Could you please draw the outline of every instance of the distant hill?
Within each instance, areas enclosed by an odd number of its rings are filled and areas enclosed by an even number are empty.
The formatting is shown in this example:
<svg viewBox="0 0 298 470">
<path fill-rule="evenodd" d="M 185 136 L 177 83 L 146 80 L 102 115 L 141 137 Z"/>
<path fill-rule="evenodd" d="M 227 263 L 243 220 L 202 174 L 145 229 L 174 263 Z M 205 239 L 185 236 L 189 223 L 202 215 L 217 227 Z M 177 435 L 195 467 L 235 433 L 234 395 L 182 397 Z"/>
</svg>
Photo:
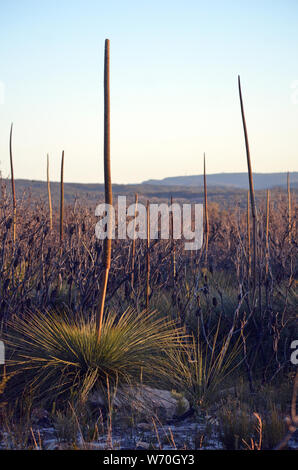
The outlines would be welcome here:
<svg viewBox="0 0 298 470">
<path fill-rule="evenodd" d="M 213 186 L 225 186 L 243 189 L 248 189 L 248 174 L 244 172 L 242 173 L 229 173 L 207 174 L 207 181 L 208 187 Z M 278 186 L 283 186 L 287 184 L 287 173 L 253 173 L 254 188 L 257 190 L 262 189 L 266 189 Z M 194 186 L 198 187 L 203 185 L 203 175 L 193 175 L 191 176 L 185 176 L 169 177 L 159 180 L 148 180 L 143 182 L 143 184 L 158 185 L 166 186 L 166 185 L 187 187 Z M 291 184 L 298 185 L 298 172 L 290 172 L 290 178 Z"/>
<path fill-rule="evenodd" d="M 129 185 L 119 184 L 113 184 L 113 196 L 126 195 L 128 199 L 133 200 L 136 192 L 143 199 L 156 199 L 169 200 L 172 196 L 177 200 L 190 200 L 194 201 L 203 197 L 203 193 L 202 189 L 195 186 L 190 187 L 178 185 L 128 184 Z M 64 197 L 66 203 L 73 203 L 76 199 L 82 202 L 95 203 L 103 201 L 104 195 L 104 185 L 101 183 L 96 184 L 74 183 L 64 183 Z M 47 201 L 47 183 L 43 181 L 15 179 L 16 194 L 18 199 L 27 199 Z M 238 188 L 234 188 L 213 186 L 208 193 L 211 200 L 213 196 L 226 198 L 246 192 Z M 58 204 L 60 197 L 60 183 L 56 182 L 51 182 L 51 193 L 54 204 Z M 9 195 L 11 192 L 11 184 L 9 179 L 2 180 L 6 188 Z"/>
<path fill-rule="evenodd" d="M 158 203 L 163 202 L 169 202 L 172 196 L 175 202 L 203 203 L 203 176 L 199 176 L 168 178 L 161 180 L 153 180 L 139 184 L 113 184 L 113 196 L 115 202 L 118 195 L 126 195 L 129 203 L 134 201 L 135 193 L 138 193 L 140 202 L 146 203 L 147 200 Z M 235 182 L 235 174 L 207 175 L 208 191 L 208 200 L 217 203 L 222 207 L 228 207 L 232 205 L 239 204 L 244 207 L 247 199 L 247 191 L 244 179 L 248 175 L 240 172 L 243 178 L 243 188 L 239 177 L 236 185 L 229 184 L 229 177 Z M 66 204 L 73 204 L 76 200 L 82 205 L 93 207 L 104 200 L 104 187 L 102 183 L 95 184 L 73 183 L 64 183 L 64 196 Z M 43 181 L 16 179 L 15 183 L 17 200 L 23 199 L 44 202 L 47 206 L 47 183 Z M 284 175 L 278 179 L 267 180 L 267 187 L 272 187 L 272 199 L 276 193 L 286 193 L 286 174 L 278 173 L 273 176 Z M 51 181 L 52 204 L 58 208 L 60 197 L 60 183 Z M 290 178 L 292 194 L 298 194 L 298 173 L 292 173 Z M 256 194 L 257 200 L 264 200 L 266 190 L 256 187 Z M 6 187 L 7 193 L 11 198 L 11 184 L 9 179 L 2 179 L 2 184 Z M 225 183 L 221 179 L 220 184 L 216 184 L 218 176 L 227 176 Z M 185 179 L 190 179 L 191 183 L 185 184 Z M 255 186 L 258 179 L 256 174 L 254 178 Z M 211 183 L 213 175 L 215 177 Z"/>
</svg>

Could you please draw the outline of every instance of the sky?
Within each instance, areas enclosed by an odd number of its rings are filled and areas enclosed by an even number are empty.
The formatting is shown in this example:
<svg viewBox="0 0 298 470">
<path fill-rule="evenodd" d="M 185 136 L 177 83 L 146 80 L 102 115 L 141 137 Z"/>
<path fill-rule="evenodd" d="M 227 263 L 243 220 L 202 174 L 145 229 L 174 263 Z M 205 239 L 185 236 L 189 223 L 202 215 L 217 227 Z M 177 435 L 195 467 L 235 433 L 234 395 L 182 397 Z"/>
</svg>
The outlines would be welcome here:
<svg viewBox="0 0 298 470">
<path fill-rule="evenodd" d="M 111 148 L 112 182 L 117 183 L 137 183 L 152 178 L 159 179 L 169 176 L 200 174 L 203 169 L 203 153 L 206 153 L 207 173 L 247 171 L 247 166 L 237 84 L 238 73 L 241 80 L 253 169 L 257 172 L 298 171 L 298 0 L 153 0 L 149 1 L 51 0 L 0 0 L 0 169 L 4 177 L 9 177 L 9 130 L 13 121 L 13 148 L 15 177 L 36 180 L 46 180 L 46 154 L 50 154 L 50 176 L 53 181 L 59 181 L 61 152 L 65 150 L 65 182 L 103 183 L 103 75 L 104 41 L 110 38 L 111 70 Z"/>
</svg>

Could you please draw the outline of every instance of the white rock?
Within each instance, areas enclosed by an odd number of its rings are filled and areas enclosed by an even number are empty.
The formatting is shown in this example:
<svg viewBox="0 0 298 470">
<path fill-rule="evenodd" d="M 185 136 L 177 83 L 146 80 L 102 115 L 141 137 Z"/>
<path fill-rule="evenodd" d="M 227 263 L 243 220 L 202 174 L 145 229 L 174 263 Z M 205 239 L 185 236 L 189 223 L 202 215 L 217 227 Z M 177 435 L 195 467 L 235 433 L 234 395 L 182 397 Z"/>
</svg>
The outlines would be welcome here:
<svg viewBox="0 0 298 470">
<path fill-rule="evenodd" d="M 113 399 L 113 405 L 121 415 L 121 413 L 128 414 L 130 409 L 145 417 L 147 421 L 151 421 L 152 417 L 156 416 L 162 420 L 169 420 L 176 416 L 179 416 L 189 410 L 190 405 L 187 399 L 178 393 L 167 390 L 163 390 L 152 388 L 148 386 L 139 386 L 135 387 L 129 386 L 125 386 L 118 389 Z M 89 403 L 102 407 L 106 405 L 104 398 L 100 392 L 92 392 L 88 399 Z"/>
</svg>

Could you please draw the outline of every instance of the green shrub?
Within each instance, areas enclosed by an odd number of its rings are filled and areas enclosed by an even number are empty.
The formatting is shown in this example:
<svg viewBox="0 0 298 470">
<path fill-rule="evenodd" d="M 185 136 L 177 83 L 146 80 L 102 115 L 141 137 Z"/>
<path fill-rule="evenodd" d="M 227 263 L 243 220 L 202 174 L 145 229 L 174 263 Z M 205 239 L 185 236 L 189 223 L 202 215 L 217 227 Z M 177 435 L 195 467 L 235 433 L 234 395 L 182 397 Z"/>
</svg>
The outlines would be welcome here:
<svg viewBox="0 0 298 470">
<path fill-rule="evenodd" d="M 220 326 L 220 322 L 218 322 L 217 328 L 213 335 L 208 338 L 208 343 L 203 343 L 198 335 L 197 339 L 193 334 L 191 342 L 174 351 L 171 351 L 171 361 L 175 366 L 179 383 L 179 388 L 183 391 L 194 406 L 205 405 L 216 399 L 216 394 L 223 381 L 237 366 L 237 360 L 239 364 L 240 347 L 237 341 L 234 345 L 231 345 L 229 336 L 220 341 L 218 337 Z"/>
<path fill-rule="evenodd" d="M 219 412 L 219 437 L 223 445 L 226 450 L 238 450 L 247 448 L 243 441 L 250 443 L 251 438 L 255 438 L 255 421 L 253 415 L 244 404 L 240 404 L 237 400 L 230 400 Z"/>
<path fill-rule="evenodd" d="M 138 382 L 157 383 L 171 379 L 175 374 L 170 358 L 170 352 L 183 345 L 183 331 L 176 328 L 174 322 L 157 318 L 154 312 L 143 312 L 138 315 L 134 310 L 128 310 L 118 319 L 115 314 L 109 314 L 104 318 L 102 336 L 98 343 L 94 319 L 86 320 L 82 315 L 76 320 L 54 312 L 29 314 L 25 319 L 16 318 L 10 322 L 10 331 L 6 338 L 8 348 L 8 364 L 10 371 L 16 374 L 8 391 L 11 396 L 30 391 L 39 399 L 50 397 L 50 402 L 58 397 L 68 399 L 76 395 L 84 401 L 92 388 L 106 390 L 107 379 L 111 386 Z"/>
</svg>

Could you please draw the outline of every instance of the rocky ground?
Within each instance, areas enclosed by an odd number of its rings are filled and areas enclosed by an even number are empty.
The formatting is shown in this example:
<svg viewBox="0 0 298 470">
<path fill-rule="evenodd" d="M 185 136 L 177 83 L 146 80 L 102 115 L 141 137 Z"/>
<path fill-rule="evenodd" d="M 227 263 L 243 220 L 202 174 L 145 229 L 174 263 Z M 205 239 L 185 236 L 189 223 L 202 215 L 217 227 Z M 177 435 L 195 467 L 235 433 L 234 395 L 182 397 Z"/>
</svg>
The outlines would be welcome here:
<svg viewBox="0 0 298 470">
<path fill-rule="evenodd" d="M 218 435 L 218 424 L 211 419 L 206 433 L 206 424 L 197 419 L 187 418 L 182 422 L 175 424 L 169 425 L 153 423 L 139 423 L 134 427 L 129 427 L 122 425 L 113 428 L 111 433 L 107 431 L 101 435 L 94 441 L 87 441 L 83 439 L 79 431 L 75 443 L 68 442 L 58 437 L 56 429 L 52 426 L 46 426 L 34 425 L 32 428 L 32 436 L 29 442 L 32 448 L 46 450 L 80 449 L 101 450 L 139 449 L 137 450 L 160 449 L 164 450 L 187 449 L 193 450 L 198 449 L 204 450 L 211 449 L 224 449 Z M 2 440 L 0 444 L 0 449 L 14 448 L 10 433 L 2 432 Z M 294 435 L 289 443 L 289 449 L 298 449 L 298 436 Z"/>
<path fill-rule="evenodd" d="M 214 431 L 208 432 L 208 437 L 206 434 L 206 425 L 192 418 L 186 418 L 183 422 L 169 425 L 156 422 L 142 422 L 133 427 L 119 423 L 118 425 L 113 427 L 111 432 L 107 431 L 97 437 L 95 441 L 87 442 L 78 431 L 75 444 L 68 442 L 57 435 L 57 430 L 52 426 L 44 426 L 36 424 L 32 428 L 32 436 L 29 441 L 33 448 L 37 448 L 45 450 L 52 450 L 76 448 L 100 450 L 107 449 L 138 449 L 142 450 L 151 449 L 161 449 L 165 450 L 174 449 L 221 449 L 222 447 L 216 435 L 216 424 L 213 423 Z M 0 448 L 10 448 L 13 443 L 11 437 L 11 433 L 3 432 Z"/>
<path fill-rule="evenodd" d="M 151 449 L 173 450 L 178 449 L 224 449 L 220 436 L 220 426 L 215 413 L 211 416 L 205 411 L 195 413 L 183 396 L 172 392 L 145 387 L 141 390 L 137 389 L 131 390 L 124 395 L 119 393 L 114 399 L 114 407 L 112 425 L 107 414 L 104 415 L 95 438 L 86 437 L 86 429 L 81 426 L 79 422 L 72 421 L 72 424 L 64 418 L 57 422 L 46 410 L 39 408 L 32 410 L 30 424 L 26 425 L 27 429 L 8 429 L 0 431 L 0 449 L 7 449 L 28 448 L 47 450 L 72 449 L 109 450 L 132 449 L 146 450 Z M 99 393 L 89 396 L 89 406 L 104 410 L 102 397 Z M 289 448 L 298 450 L 298 436 L 296 431 L 289 443 Z M 134 409 L 132 414 L 132 404 Z"/>
</svg>

